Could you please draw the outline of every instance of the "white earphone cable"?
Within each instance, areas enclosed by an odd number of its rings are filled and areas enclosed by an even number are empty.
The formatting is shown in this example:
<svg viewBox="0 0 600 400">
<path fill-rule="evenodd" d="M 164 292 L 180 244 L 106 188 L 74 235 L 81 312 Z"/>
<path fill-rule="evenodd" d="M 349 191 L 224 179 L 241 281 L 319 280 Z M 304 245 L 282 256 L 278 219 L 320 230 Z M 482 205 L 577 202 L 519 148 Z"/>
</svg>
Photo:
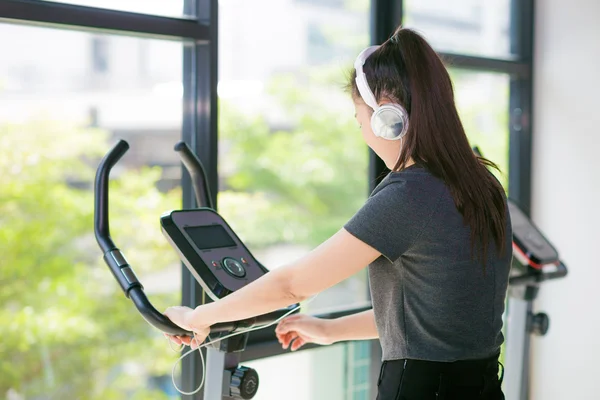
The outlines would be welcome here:
<svg viewBox="0 0 600 400">
<path fill-rule="evenodd" d="M 205 365 L 206 367 L 204 356 L 200 349 L 209 345 L 237 335 L 266 328 L 279 322 L 292 313 L 299 309 L 302 306 L 298 305 L 274 321 L 267 324 L 260 325 L 250 328 L 249 328 L 223 336 L 202 344 L 198 343 L 195 332 L 192 340 L 197 342 L 198 346 L 196 349 L 191 349 L 182 355 L 174 364 L 172 370 L 172 382 L 174 387 L 180 394 L 187 395 L 193 395 L 199 392 L 205 383 L 206 374 Z M 191 392 L 184 392 L 178 387 L 175 381 L 175 369 L 180 362 L 187 356 L 196 350 L 200 353 L 202 369 L 202 378 L 198 388 Z M 307 300 L 304 304 L 306 305 L 314 300 L 318 296 L 316 295 Z M 211 339 L 209 335 L 207 339 Z"/>
</svg>

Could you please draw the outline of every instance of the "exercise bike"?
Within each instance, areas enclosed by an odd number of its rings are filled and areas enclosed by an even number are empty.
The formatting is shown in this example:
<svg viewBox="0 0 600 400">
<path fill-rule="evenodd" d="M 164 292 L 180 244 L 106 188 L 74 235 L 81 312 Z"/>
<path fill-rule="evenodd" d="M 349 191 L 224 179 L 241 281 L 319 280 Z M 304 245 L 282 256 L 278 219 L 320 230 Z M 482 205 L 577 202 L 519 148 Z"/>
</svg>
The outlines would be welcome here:
<svg viewBox="0 0 600 400">
<path fill-rule="evenodd" d="M 190 175 L 199 208 L 194 209 L 170 211 L 162 215 L 160 219 L 162 232 L 188 269 L 212 301 L 217 301 L 269 272 L 257 261 L 224 219 L 213 208 L 204 169 L 200 161 L 183 141 L 174 147 Z M 216 324 L 211 327 L 211 334 L 228 336 L 207 348 L 206 381 L 204 388 L 204 400 L 239 399 L 252 399 L 258 390 L 259 380 L 256 370 L 239 365 L 241 351 L 245 349 L 250 329 L 263 327 L 299 310 L 298 303 L 285 308 L 257 317 L 235 322 Z M 142 285 L 122 252 L 111 239 L 109 227 L 109 175 L 111 170 L 129 149 L 127 142 L 120 140 L 102 159 L 97 170 L 95 182 L 95 216 L 94 221 L 95 235 L 105 261 L 124 293 L 133 303 L 144 319 L 151 325 L 161 331 L 172 335 L 189 336 L 194 335 L 176 325 L 154 307 L 146 296 Z M 233 336 L 237 331 L 242 333 Z"/>
<path fill-rule="evenodd" d="M 190 175 L 199 208 L 173 211 L 163 214 L 160 219 L 162 232 L 180 258 L 211 300 L 217 301 L 269 272 L 258 262 L 223 218 L 213 208 L 203 165 L 183 141 L 174 146 Z M 513 200 L 508 199 L 508 205 L 513 227 L 513 263 L 509 280 L 509 295 L 517 301 L 510 304 L 509 314 L 516 317 L 508 325 L 506 355 L 507 377 L 504 390 L 508 398 L 523 400 L 527 399 L 530 334 L 545 335 L 549 327 L 549 317 L 544 313 L 532 313 L 532 303 L 538 293 L 540 284 L 545 281 L 561 278 L 567 275 L 567 268 L 560 259 L 556 250 Z M 95 183 L 95 236 L 104 256 L 105 261 L 126 296 L 130 298 L 144 319 L 151 325 L 165 333 L 181 336 L 192 336 L 191 332 L 184 331 L 152 306 L 132 268 L 110 237 L 108 211 L 108 184 L 110 171 L 128 150 L 128 144 L 121 140 L 107 153 L 98 166 Z M 204 389 L 204 400 L 219 400 L 225 398 L 252 399 L 257 392 L 259 381 L 257 371 L 239 365 L 240 354 L 245 348 L 248 337 L 247 332 L 221 341 L 207 349 L 206 382 Z M 274 312 L 245 320 L 211 326 L 211 334 L 227 335 L 266 325 L 298 310 L 297 304 Z M 516 323 L 522 314 L 525 325 Z M 474 148 L 475 153 L 480 155 L 478 149 Z"/>
</svg>

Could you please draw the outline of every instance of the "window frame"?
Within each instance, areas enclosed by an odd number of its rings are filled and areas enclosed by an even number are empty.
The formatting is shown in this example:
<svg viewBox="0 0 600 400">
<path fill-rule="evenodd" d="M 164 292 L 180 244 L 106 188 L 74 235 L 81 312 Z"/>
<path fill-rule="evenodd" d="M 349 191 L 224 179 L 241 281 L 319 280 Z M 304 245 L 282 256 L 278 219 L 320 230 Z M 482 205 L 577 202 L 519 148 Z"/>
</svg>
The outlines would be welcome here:
<svg viewBox="0 0 600 400">
<path fill-rule="evenodd" d="M 178 18 L 115 10 L 50 1 L 36 0 L 6 0 L 0 3 L 0 19 L 4 22 L 31 23 L 40 26 L 48 26 L 63 29 L 82 29 L 86 31 L 99 31 L 103 33 L 123 34 L 128 33 L 140 36 L 174 40 L 189 39 L 205 42 L 210 41 L 210 24 L 205 21 L 201 21 L 199 16 L 192 18 Z M 201 5 L 195 9 L 200 16 L 203 8 L 207 7 L 212 0 L 200 0 Z M 197 0 L 186 0 L 186 3 Z"/>
</svg>

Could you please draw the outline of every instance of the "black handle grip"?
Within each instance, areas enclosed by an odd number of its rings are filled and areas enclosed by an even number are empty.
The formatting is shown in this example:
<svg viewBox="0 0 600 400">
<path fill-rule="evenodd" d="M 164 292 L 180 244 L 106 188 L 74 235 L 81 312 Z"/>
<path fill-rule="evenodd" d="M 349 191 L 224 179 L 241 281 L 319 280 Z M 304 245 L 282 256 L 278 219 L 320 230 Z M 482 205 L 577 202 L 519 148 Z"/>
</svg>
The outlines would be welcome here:
<svg viewBox="0 0 600 400">
<path fill-rule="evenodd" d="M 114 166 L 128 150 L 129 146 L 127 142 L 121 140 L 104 156 L 99 165 L 96 173 L 95 182 L 95 207 L 94 220 L 95 236 L 98 243 L 103 252 L 106 253 L 116 248 L 110 236 L 109 225 L 109 219 L 108 215 L 109 211 L 108 202 L 109 175 L 111 170 Z"/>
<path fill-rule="evenodd" d="M 177 326 L 164 315 L 156 310 L 149 301 L 144 292 L 141 284 L 123 254 L 115 245 L 110 236 L 109 221 L 109 176 L 111 170 L 127 151 L 129 147 L 127 142 L 120 140 L 105 156 L 99 164 L 96 175 L 94 192 L 95 196 L 94 225 L 95 237 L 104 255 L 105 261 L 127 297 L 131 299 L 140 313 L 149 324 L 166 333 L 183 336 L 191 334 Z"/>
<path fill-rule="evenodd" d="M 192 333 L 176 325 L 163 314 L 156 310 L 149 301 L 142 288 L 137 287 L 129 291 L 129 296 L 144 319 L 151 325 L 165 333 L 180 336 L 192 336 Z"/>
<path fill-rule="evenodd" d="M 198 157 L 194 154 L 190 148 L 184 141 L 180 141 L 174 146 L 174 150 L 178 153 L 185 167 L 190 175 L 195 194 L 198 207 L 208 207 L 214 209 L 205 169 Z"/>
</svg>

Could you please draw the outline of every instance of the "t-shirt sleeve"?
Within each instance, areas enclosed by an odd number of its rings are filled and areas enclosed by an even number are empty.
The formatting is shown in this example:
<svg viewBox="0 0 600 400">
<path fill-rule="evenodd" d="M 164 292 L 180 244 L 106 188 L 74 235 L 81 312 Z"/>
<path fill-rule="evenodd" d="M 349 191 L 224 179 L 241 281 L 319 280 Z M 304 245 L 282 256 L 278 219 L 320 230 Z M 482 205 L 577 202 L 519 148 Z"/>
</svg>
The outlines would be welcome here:
<svg viewBox="0 0 600 400">
<path fill-rule="evenodd" d="M 389 260 L 393 262 L 406 252 L 419 234 L 423 225 L 431 214 L 430 201 L 422 198 L 423 193 L 409 189 L 405 182 L 395 182 L 387 185 L 370 197 L 362 207 L 344 226 L 349 233 L 378 251 Z"/>
</svg>

